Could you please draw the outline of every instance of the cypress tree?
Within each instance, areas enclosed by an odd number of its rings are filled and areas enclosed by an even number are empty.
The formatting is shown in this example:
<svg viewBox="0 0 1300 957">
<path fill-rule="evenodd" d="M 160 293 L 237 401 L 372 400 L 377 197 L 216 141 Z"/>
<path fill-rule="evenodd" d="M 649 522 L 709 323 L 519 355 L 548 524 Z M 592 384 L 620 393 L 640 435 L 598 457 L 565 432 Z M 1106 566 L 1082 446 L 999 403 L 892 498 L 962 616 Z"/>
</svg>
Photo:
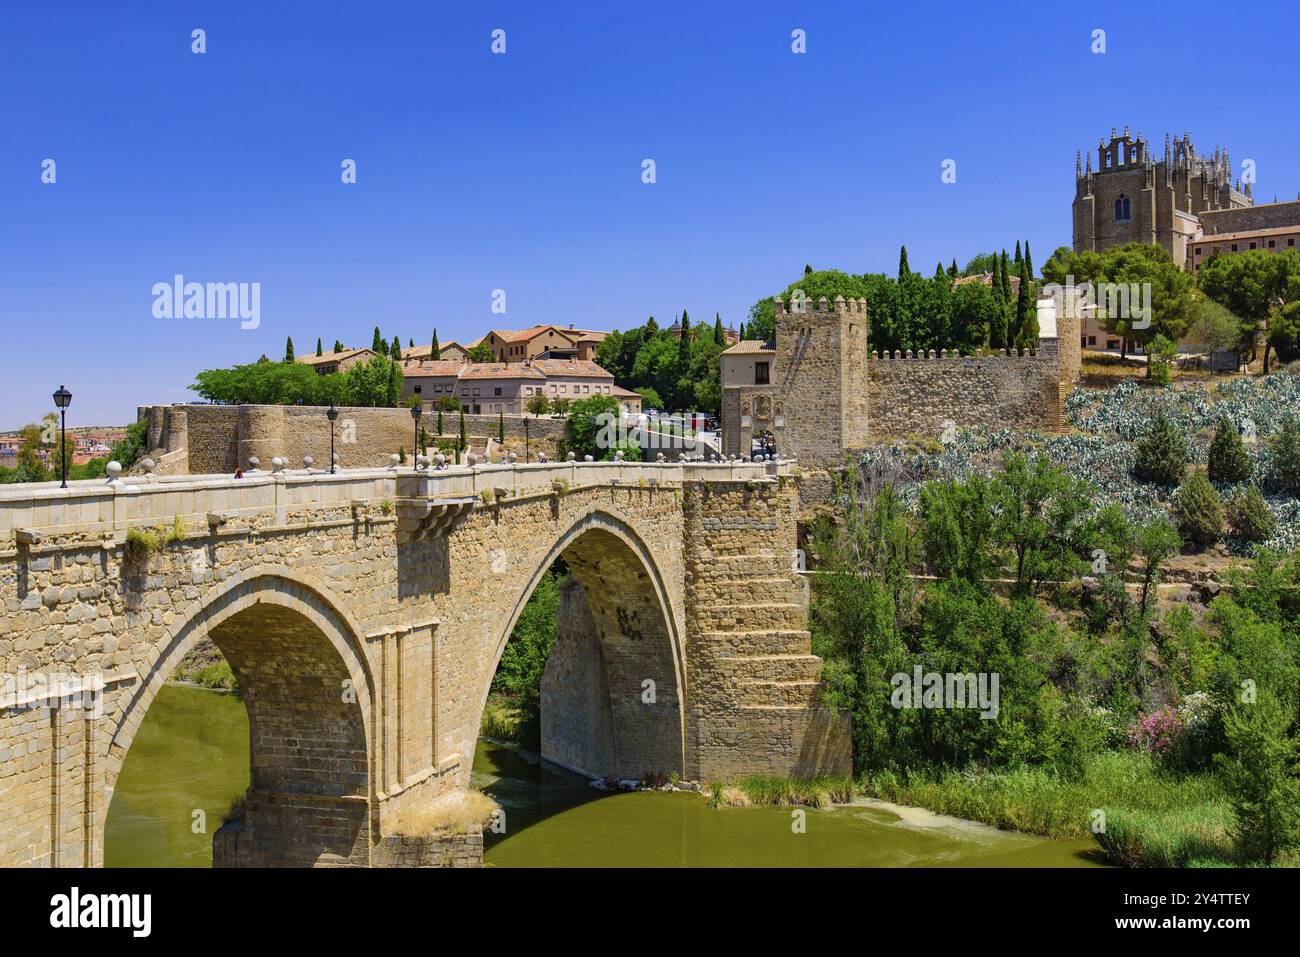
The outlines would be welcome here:
<svg viewBox="0 0 1300 957">
<path fill-rule="evenodd" d="M 372 350 L 378 354 L 387 355 L 387 348 L 378 326 L 375 325 L 372 341 Z"/>
<path fill-rule="evenodd" d="M 435 327 L 432 334 L 430 359 L 440 359 L 440 349 L 436 327 Z"/>
<path fill-rule="evenodd" d="M 1211 481 L 1233 484 L 1250 478 L 1252 467 L 1251 461 L 1244 447 L 1238 431 L 1227 416 L 1221 416 L 1217 424 L 1215 433 L 1208 451 L 1208 475 Z"/>
<path fill-rule="evenodd" d="M 390 356 L 393 360 L 400 360 L 402 355 L 402 350 L 399 337 L 394 336 L 391 347 Z"/>
<path fill-rule="evenodd" d="M 318 338 L 316 350 L 316 356 L 320 357 L 323 355 L 322 342 L 321 338 L 319 336 Z"/>
<path fill-rule="evenodd" d="M 443 410 L 438 409 L 437 413 L 436 426 L 437 434 L 440 438 L 444 433 L 444 427 Z"/>
<path fill-rule="evenodd" d="M 1015 322 L 1017 347 L 1023 349 L 1036 348 L 1038 334 L 1036 318 L 1030 299 L 1030 281 L 1026 269 L 1026 264 L 1022 258 L 1020 265 L 1020 280 L 1016 303 L 1016 313 Z"/>
<path fill-rule="evenodd" d="M 291 363 L 295 361 L 294 350 L 291 337 L 287 337 L 284 361 L 286 363 Z"/>
<path fill-rule="evenodd" d="M 1015 246 L 1014 263 L 1018 266 L 1023 262 L 1020 242 L 1018 239 Z"/>
<path fill-rule="evenodd" d="M 1200 548 L 1212 544 L 1223 532 L 1223 511 L 1220 496 L 1208 479 L 1201 472 L 1193 472 L 1175 493 L 1172 503 L 1174 520 L 1184 540 Z"/>
<path fill-rule="evenodd" d="M 344 351 L 344 347 L 340 340 L 339 342 L 336 338 L 332 352 L 336 353 Z"/>
<path fill-rule="evenodd" d="M 805 264 L 804 275 L 806 276 L 812 274 L 814 268 L 809 264 Z"/>
<path fill-rule="evenodd" d="M 1007 347 L 1007 335 L 1006 306 L 1002 290 L 999 273 L 995 271 L 991 284 L 992 291 L 995 307 L 993 315 L 990 319 L 989 336 L 989 344 L 990 348 L 1001 351 Z"/>
<path fill-rule="evenodd" d="M 941 262 L 937 262 L 935 274 L 935 278 L 944 278 L 946 274 Z"/>
<path fill-rule="evenodd" d="M 414 345 L 413 338 L 409 338 L 408 341 L 408 346 L 412 348 L 414 347 Z"/>
<path fill-rule="evenodd" d="M 740 324 L 738 332 L 740 341 L 744 341 L 747 337 L 747 333 L 745 323 L 742 321 Z"/>
<path fill-rule="evenodd" d="M 725 346 L 725 337 L 720 318 L 720 313 L 715 313 L 714 339 L 717 345 L 721 346 Z"/>
<path fill-rule="evenodd" d="M 504 445 L 504 422 L 503 413 L 499 411 L 498 434 L 498 442 Z"/>
<path fill-rule="evenodd" d="M 1138 478 L 1168 486 L 1178 485 L 1185 472 L 1189 456 L 1186 438 L 1163 409 L 1158 409 L 1147 432 L 1137 445 L 1134 473 Z"/>
<path fill-rule="evenodd" d="M 690 335 L 690 323 L 687 311 L 683 309 L 680 325 L 679 358 L 683 372 L 685 370 L 689 359 Z"/>
<path fill-rule="evenodd" d="M 467 441 L 464 410 L 462 405 L 459 415 L 459 432 L 458 447 L 460 451 L 464 451 L 467 447 Z"/>
<path fill-rule="evenodd" d="M 905 245 L 900 246 L 900 255 L 898 277 L 901 279 L 910 274 L 910 270 L 908 261 L 908 257 Z"/>
<path fill-rule="evenodd" d="M 1028 274 L 1032 280 L 1034 276 L 1032 261 L 1030 251 L 1029 241 L 1026 239 L 1024 250 L 1024 258 Z"/>
<path fill-rule="evenodd" d="M 955 279 L 959 277 L 959 270 L 955 258 L 951 262 L 948 272 L 949 276 Z"/>
</svg>

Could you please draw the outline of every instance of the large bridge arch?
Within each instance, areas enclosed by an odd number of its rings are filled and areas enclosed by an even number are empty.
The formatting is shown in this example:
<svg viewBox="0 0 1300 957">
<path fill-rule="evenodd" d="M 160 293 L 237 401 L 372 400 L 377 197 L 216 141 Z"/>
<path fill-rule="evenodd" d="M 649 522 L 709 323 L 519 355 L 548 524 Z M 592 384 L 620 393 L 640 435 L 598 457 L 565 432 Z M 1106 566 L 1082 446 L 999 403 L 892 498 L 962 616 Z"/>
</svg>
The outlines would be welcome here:
<svg viewBox="0 0 1300 957">
<path fill-rule="evenodd" d="M 591 634 L 558 636 L 557 645 L 566 640 L 586 641 L 601 659 L 601 698 L 608 698 L 610 738 L 599 757 L 589 752 L 580 759 L 561 747 L 551 754 L 544 735 L 542 756 L 584 773 L 633 778 L 647 772 L 683 773 L 687 765 L 686 706 L 688 693 L 684 643 L 670 585 L 656 552 L 630 522 L 598 505 L 563 523 L 563 530 L 539 552 L 529 556 L 529 571 L 508 615 L 496 625 L 496 643 L 477 699 L 479 725 L 498 665 L 528 599 L 557 558 L 563 558 L 581 588 L 582 611 L 579 616 Z M 655 683 L 651 694 L 643 683 L 648 679 Z"/>
<path fill-rule="evenodd" d="M 279 566 L 260 566 L 223 581 L 219 593 L 169 628 L 157 646 L 159 652 L 136 690 L 111 725 L 104 768 L 106 799 L 94 838 L 100 845 L 113 790 L 138 730 L 156 696 L 175 669 L 201 639 L 210 637 L 235 671 L 249 717 L 250 784 L 243 823 L 230 826 L 214 837 L 214 864 L 269 864 L 368 863 L 373 827 L 375 693 L 371 673 L 359 641 L 360 631 L 345 608 L 310 574 Z"/>
</svg>

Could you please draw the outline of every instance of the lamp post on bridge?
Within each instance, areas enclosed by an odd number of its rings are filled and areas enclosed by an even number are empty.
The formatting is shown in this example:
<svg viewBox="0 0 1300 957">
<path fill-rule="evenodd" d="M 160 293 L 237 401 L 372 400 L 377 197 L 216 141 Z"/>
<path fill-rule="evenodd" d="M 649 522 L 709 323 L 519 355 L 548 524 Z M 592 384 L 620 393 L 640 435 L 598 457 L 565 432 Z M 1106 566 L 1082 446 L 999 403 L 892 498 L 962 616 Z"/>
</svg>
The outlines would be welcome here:
<svg viewBox="0 0 1300 957">
<path fill-rule="evenodd" d="M 338 416 L 338 412 L 331 399 L 331 404 L 326 414 L 330 424 L 330 474 L 335 474 L 335 429 L 334 424 Z"/>
<path fill-rule="evenodd" d="M 72 396 L 71 392 L 62 385 L 53 394 L 53 399 L 60 412 L 61 424 L 59 450 L 60 454 L 61 488 L 67 489 L 66 432 L 66 410 L 70 403 Z"/>
<path fill-rule="evenodd" d="M 530 422 L 525 413 L 524 421 L 525 431 L 525 461 L 527 465 L 529 461 L 530 441 Z"/>
</svg>

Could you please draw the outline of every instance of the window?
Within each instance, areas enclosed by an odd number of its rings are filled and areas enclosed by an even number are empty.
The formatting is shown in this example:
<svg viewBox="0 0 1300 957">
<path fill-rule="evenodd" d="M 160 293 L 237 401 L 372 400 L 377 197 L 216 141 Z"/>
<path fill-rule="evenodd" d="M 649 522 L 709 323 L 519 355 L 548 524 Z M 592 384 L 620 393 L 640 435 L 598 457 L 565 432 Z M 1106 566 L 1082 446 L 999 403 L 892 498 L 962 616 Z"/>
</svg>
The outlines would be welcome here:
<svg viewBox="0 0 1300 957">
<path fill-rule="evenodd" d="M 421 394 L 422 388 L 419 384 L 414 387 L 414 394 Z"/>
<path fill-rule="evenodd" d="M 1114 218 L 1116 222 L 1127 222 L 1131 220 L 1131 206 L 1129 198 L 1125 194 L 1121 194 L 1115 201 L 1114 208 Z"/>
<path fill-rule="evenodd" d="M 474 387 L 473 390 L 473 396 L 479 396 L 480 394 L 480 388 L 478 387 Z"/>
<path fill-rule="evenodd" d="M 1097 339 L 1095 335 L 1088 337 L 1088 345 L 1092 346 L 1096 346 Z"/>
<path fill-rule="evenodd" d="M 502 396 L 502 387 L 494 387 L 494 396 Z"/>
<path fill-rule="evenodd" d="M 462 387 L 461 392 L 462 396 L 469 396 L 470 393 L 468 387 Z"/>
<path fill-rule="evenodd" d="M 1276 244 L 1277 243 L 1273 240 L 1269 240 L 1268 243 L 1268 248 L 1275 248 Z"/>
<path fill-rule="evenodd" d="M 757 385 L 769 384 L 769 362 L 756 362 L 754 368 L 754 383 Z"/>
<path fill-rule="evenodd" d="M 1293 247 L 1295 244 L 1295 239 L 1293 238 L 1288 238 L 1287 243 L 1288 246 Z"/>
<path fill-rule="evenodd" d="M 480 409 L 481 409 L 480 405 L 476 404 L 473 407 L 473 414 L 480 414 Z"/>
<path fill-rule="evenodd" d="M 1257 243 L 1252 241 L 1249 245 L 1249 249 L 1253 250 L 1257 248 Z"/>
<path fill-rule="evenodd" d="M 1230 251 L 1234 252 L 1238 251 L 1238 245 L 1234 243 L 1235 244 L 1231 244 Z"/>
</svg>

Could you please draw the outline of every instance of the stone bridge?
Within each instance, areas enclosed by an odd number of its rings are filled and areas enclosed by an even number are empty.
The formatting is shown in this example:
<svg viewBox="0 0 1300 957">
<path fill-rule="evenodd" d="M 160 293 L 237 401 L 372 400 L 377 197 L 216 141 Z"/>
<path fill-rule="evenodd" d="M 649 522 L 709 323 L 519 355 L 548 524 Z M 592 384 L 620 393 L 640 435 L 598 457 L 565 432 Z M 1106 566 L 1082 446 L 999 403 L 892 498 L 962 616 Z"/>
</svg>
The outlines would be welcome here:
<svg viewBox="0 0 1300 957">
<path fill-rule="evenodd" d="M 793 463 L 596 463 L 456 467 L 432 472 L 380 469 L 253 472 L 243 476 L 150 476 L 124 481 L 12 486 L 0 491 L 0 802 L 0 865 L 79 866 L 102 864 L 104 824 L 118 775 L 155 695 L 195 643 L 210 638 L 232 664 L 249 714 L 251 779 L 244 818 L 214 834 L 215 864 L 374 865 L 471 861 L 482 842 L 405 834 L 396 822 L 466 787 L 488 689 L 514 623 L 543 573 L 562 556 L 574 580 L 564 589 L 560 634 L 543 682 L 543 755 L 587 774 L 638 777 L 655 772 L 706 781 L 757 773 L 805 776 L 849 771 L 847 719 L 825 713 L 793 565 L 798 498 Z"/>
</svg>

